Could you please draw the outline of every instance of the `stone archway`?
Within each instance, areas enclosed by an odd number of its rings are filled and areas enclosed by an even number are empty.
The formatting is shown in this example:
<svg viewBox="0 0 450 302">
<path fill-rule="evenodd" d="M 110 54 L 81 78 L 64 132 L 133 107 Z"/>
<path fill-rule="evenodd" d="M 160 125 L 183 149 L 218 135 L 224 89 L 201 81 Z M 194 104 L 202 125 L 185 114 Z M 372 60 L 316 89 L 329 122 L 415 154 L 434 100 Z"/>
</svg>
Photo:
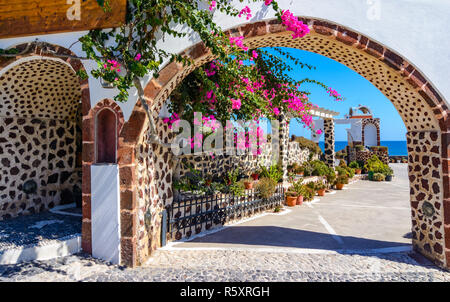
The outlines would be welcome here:
<svg viewBox="0 0 450 302">
<path fill-rule="evenodd" d="M 413 234 L 413 246 L 441 267 L 450 267 L 450 182 L 449 178 L 450 128 L 449 108 L 446 102 L 421 73 L 412 64 L 395 52 L 363 35 L 339 25 L 320 20 L 302 19 L 311 27 L 311 34 L 301 39 L 293 40 L 290 33 L 276 20 L 248 24 L 229 31 L 230 36 L 244 36 L 246 45 L 251 48 L 270 47 L 286 47 L 297 48 L 321 54 L 339 62 L 354 70 L 367 79 L 391 100 L 406 125 L 409 157 L 409 176 L 410 180 Z M 146 143 L 143 136 L 148 125 L 139 101 L 121 134 L 121 140 L 124 144 L 120 147 L 119 154 L 134 153 L 137 159 L 131 162 L 127 159 L 119 159 L 121 183 L 121 202 L 130 206 L 121 210 L 135 222 L 133 226 L 122 238 L 122 258 L 127 265 L 136 265 L 142 262 L 152 249 L 157 248 L 159 226 L 158 213 L 165 203 L 170 203 L 172 198 L 171 181 L 170 152 L 159 147 L 153 148 Z M 161 72 L 160 77 L 149 82 L 145 89 L 146 96 L 153 101 L 151 105 L 156 120 L 163 103 L 173 90 L 194 68 L 210 61 L 212 57 L 203 44 L 198 44 L 186 50 L 183 54 L 195 60 L 196 65 L 184 68 L 176 63 L 169 64 Z M 154 215 L 151 225 L 146 227 L 143 216 L 147 210 Z M 168 142 L 167 128 L 161 125 L 159 135 Z M 142 165 L 144 161 L 148 162 L 149 173 L 144 175 Z"/>
<path fill-rule="evenodd" d="M 44 150 L 44 145 L 51 150 L 51 146 L 56 145 L 56 154 L 42 159 L 40 164 L 35 158 L 30 164 L 37 173 L 28 173 L 21 167 L 21 176 L 39 178 L 36 166 L 48 162 L 50 170 L 59 170 L 49 176 L 40 186 L 47 185 L 47 181 L 58 178 L 50 191 L 57 191 L 65 186 L 69 186 L 76 181 L 81 188 L 84 200 L 90 196 L 90 189 L 82 178 L 86 169 L 83 165 L 85 154 L 83 145 L 85 141 L 84 137 L 83 117 L 90 111 L 90 97 L 88 79 L 80 76 L 86 72 L 80 60 L 67 57 L 76 55 L 62 46 L 45 43 L 46 52 L 42 51 L 41 47 L 29 47 L 27 43 L 14 46 L 21 53 L 20 57 L 12 58 L 0 57 L 0 93 L 5 93 L 4 87 L 14 85 L 18 86 L 14 91 L 20 99 L 18 104 L 10 101 L 15 99 L 10 92 L 0 98 L 0 102 L 3 106 L 2 110 L 10 110 L 15 106 L 15 110 L 10 112 L 11 118 L 24 127 L 30 122 L 31 128 L 23 129 L 25 133 L 31 132 L 33 127 L 31 150 L 26 146 L 26 152 L 31 152 L 31 155 L 24 155 L 24 160 L 28 161 L 37 156 Z M 26 204 L 23 214 L 32 213 L 29 209 L 39 203 L 36 213 L 58 203 L 58 193 L 55 193 L 55 200 L 48 200 L 44 196 L 33 199 L 31 204 Z M 51 135 L 55 136 L 56 140 L 44 141 Z M 45 126 L 46 133 L 35 127 Z M 4 150 L 0 150 L 0 154 L 4 154 Z M 71 100 L 76 100 L 75 106 Z M 11 104 L 6 105 L 5 100 Z M 36 124 L 41 119 L 42 123 Z M 63 157 L 67 162 L 62 162 Z M 68 131 L 72 135 L 66 135 Z"/>
<path fill-rule="evenodd" d="M 73 193 L 77 190 L 81 192 L 82 183 L 81 148 L 81 92 L 78 78 L 71 66 L 62 60 L 54 59 L 44 59 L 36 57 L 30 57 L 18 61 L 12 66 L 3 72 L 0 78 L 0 97 L 2 101 L 0 105 L 1 159 L 2 163 L 1 174 L 2 191 L 8 194 L 2 194 L 1 198 L 2 206 L 2 218 L 6 219 L 22 215 L 38 213 L 51 208 L 63 202 L 75 202 Z M 34 186 L 33 191 L 27 190 L 28 186 Z"/>
</svg>

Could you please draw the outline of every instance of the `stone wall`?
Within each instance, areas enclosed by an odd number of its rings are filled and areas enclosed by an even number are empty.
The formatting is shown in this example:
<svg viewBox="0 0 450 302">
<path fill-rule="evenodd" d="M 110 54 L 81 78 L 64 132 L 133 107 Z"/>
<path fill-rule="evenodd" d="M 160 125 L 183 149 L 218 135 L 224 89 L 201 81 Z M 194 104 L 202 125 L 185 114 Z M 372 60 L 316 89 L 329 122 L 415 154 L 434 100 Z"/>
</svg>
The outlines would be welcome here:
<svg viewBox="0 0 450 302">
<path fill-rule="evenodd" d="M 310 154 L 312 153 L 309 149 L 303 148 L 302 149 L 298 142 L 289 142 L 288 159 L 288 164 L 291 165 L 295 163 L 297 163 L 301 164 L 307 161 L 312 160 L 317 160 L 320 158 L 318 154 Z"/>
<path fill-rule="evenodd" d="M 325 161 L 329 167 L 334 167 L 335 161 L 335 139 L 334 120 L 332 119 L 324 119 L 324 155 Z"/>
<path fill-rule="evenodd" d="M 374 155 L 376 155 L 383 163 L 388 164 L 390 163 L 388 151 L 379 150 L 375 151 L 368 151 L 370 150 L 360 151 L 356 150 L 356 148 L 347 148 L 349 151 L 348 155 L 348 159 L 349 163 L 353 161 L 360 161 L 366 163 L 368 159 L 369 159 Z"/>
<path fill-rule="evenodd" d="M 444 226 L 444 209 L 441 200 L 444 193 L 442 182 L 441 161 L 440 157 L 441 153 L 441 141 L 438 132 L 431 131 L 429 132 L 407 132 L 407 138 L 409 161 L 409 179 L 411 188 L 410 193 L 411 197 L 412 217 L 413 247 L 437 263 L 441 265 L 445 262 L 445 255 L 444 251 L 445 247 Z"/>
<path fill-rule="evenodd" d="M 149 144 L 147 134 L 143 136 L 136 150 L 136 156 L 137 164 L 135 168 L 137 177 L 135 185 L 137 193 L 136 207 L 137 211 L 130 215 L 123 216 L 121 220 L 122 225 L 126 222 L 128 233 L 121 235 L 136 239 L 136 258 L 132 261 L 139 265 L 143 263 L 153 251 L 157 249 L 161 244 L 161 213 L 166 207 L 172 203 L 173 198 L 172 183 L 173 167 L 171 151 L 160 146 Z M 167 125 L 158 120 L 158 129 L 160 129 L 160 137 L 167 142 L 170 136 L 170 132 Z M 131 228 L 133 220 L 137 226 L 136 231 Z M 129 257 L 129 251 L 121 251 L 125 256 Z"/>
<path fill-rule="evenodd" d="M 219 177 L 224 176 L 226 172 L 231 171 L 238 168 L 242 174 L 248 175 L 258 170 L 260 166 L 270 167 L 274 162 L 272 156 L 272 146 L 270 142 L 261 147 L 263 153 L 257 156 L 247 152 L 241 155 L 227 155 L 227 154 L 212 156 L 207 154 L 193 155 L 195 154 L 183 156 L 175 172 L 175 177 L 180 177 L 189 171 L 188 167 L 189 165 L 195 169 L 201 171 L 203 175 L 207 175 Z M 288 165 L 295 163 L 299 163 L 300 164 L 309 160 L 311 152 L 307 149 L 302 149 L 297 142 L 289 142 L 288 147 Z M 318 159 L 318 155 L 314 155 L 311 159 Z"/>
<path fill-rule="evenodd" d="M 81 164 L 80 159 L 81 151 L 80 118 L 80 86 L 77 76 L 69 66 L 61 62 L 48 60 L 32 60 L 11 68 L 0 77 L 0 100 L 0 168 L 0 220 L 7 219 L 23 215 L 37 213 L 52 208 L 61 203 L 69 203 L 74 201 L 72 192 L 76 185 L 81 193 Z M 37 187 L 35 193 L 27 194 L 23 191 L 23 186 L 26 182 L 30 183 L 34 182 Z"/>
</svg>

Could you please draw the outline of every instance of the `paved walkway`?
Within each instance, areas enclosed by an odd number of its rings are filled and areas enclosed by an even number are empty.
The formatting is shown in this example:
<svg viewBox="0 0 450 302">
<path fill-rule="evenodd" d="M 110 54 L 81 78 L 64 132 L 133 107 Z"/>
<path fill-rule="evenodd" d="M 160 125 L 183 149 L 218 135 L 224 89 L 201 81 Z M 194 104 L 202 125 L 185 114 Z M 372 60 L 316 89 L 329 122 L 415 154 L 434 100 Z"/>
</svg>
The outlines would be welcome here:
<svg viewBox="0 0 450 302">
<path fill-rule="evenodd" d="M 323 251 L 362 251 L 382 249 L 404 250 L 409 248 L 411 241 L 411 224 L 409 200 L 409 190 L 406 165 L 393 164 L 396 176 L 392 182 L 386 182 L 376 183 L 368 181 L 359 181 L 348 186 L 343 190 L 328 194 L 315 202 L 289 208 L 290 212 L 277 215 L 268 215 L 242 223 L 225 228 L 219 232 L 194 239 L 188 242 L 172 245 L 169 249 L 256 249 L 284 251 L 297 251 L 303 249 Z"/>
<path fill-rule="evenodd" d="M 78 255 L 47 261 L 35 262 L 12 266 L 0 266 L 0 281 L 199 281 L 450 281 L 450 273 L 440 270 L 421 256 L 411 251 L 409 235 L 410 227 L 408 185 L 405 165 L 395 165 L 397 178 L 391 183 L 376 183 L 361 181 L 350 185 L 348 189 L 325 197 L 309 206 L 296 207 L 284 216 L 269 215 L 226 228 L 220 232 L 197 238 L 190 242 L 179 243 L 157 251 L 145 267 L 130 269 L 109 265 L 82 255 Z"/>
</svg>

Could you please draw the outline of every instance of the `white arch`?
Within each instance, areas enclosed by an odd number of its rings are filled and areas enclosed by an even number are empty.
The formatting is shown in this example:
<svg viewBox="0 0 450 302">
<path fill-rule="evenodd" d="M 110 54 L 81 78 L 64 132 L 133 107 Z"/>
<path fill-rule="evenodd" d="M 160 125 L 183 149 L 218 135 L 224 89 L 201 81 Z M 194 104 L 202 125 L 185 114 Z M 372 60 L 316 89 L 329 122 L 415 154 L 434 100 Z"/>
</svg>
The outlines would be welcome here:
<svg viewBox="0 0 450 302">
<path fill-rule="evenodd" d="M 317 19 L 328 20 L 358 32 L 395 51 L 414 65 L 417 70 L 421 71 L 442 95 L 446 100 L 450 100 L 450 87 L 448 83 L 448 70 L 450 70 L 450 34 L 447 29 L 450 22 L 450 2 L 446 0 L 435 0 L 431 1 L 419 0 L 375 0 L 371 1 L 355 0 L 323 0 L 319 1 L 303 0 L 278 0 L 281 8 L 288 9 L 296 15 Z M 36 39 L 69 48 L 78 55 L 83 55 L 80 43 L 70 46 L 87 32 L 77 32 L 4 39 L 0 39 L 0 48 L 6 48 Z M 213 18 L 224 29 L 234 28 L 244 24 L 273 19 L 275 17 L 273 11 L 265 6 L 263 1 L 248 4 L 233 0 L 239 8 L 247 5 L 251 8 L 254 17 L 246 23 L 244 19 L 233 18 L 216 13 Z M 162 47 L 172 52 L 179 53 L 200 41 L 198 36 L 189 35 L 183 38 L 173 38 L 167 37 L 160 41 Z M 90 77 L 89 82 L 91 97 L 91 107 L 95 107 L 96 101 L 107 98 L 112 99 L 117 93 L 113 90 L 103 89 L 98 80 Z M 129 101 L 123 104 L 119 104 L 124 114 L 125 121 L 129 118 L 137 99 L 136 91 L 131 91 Z M 96 63 L 82 61 L 88 73 L 96 67 Z M 150 80 L 150 75 L 143 79 L 144 84 Z"/>
</svg>

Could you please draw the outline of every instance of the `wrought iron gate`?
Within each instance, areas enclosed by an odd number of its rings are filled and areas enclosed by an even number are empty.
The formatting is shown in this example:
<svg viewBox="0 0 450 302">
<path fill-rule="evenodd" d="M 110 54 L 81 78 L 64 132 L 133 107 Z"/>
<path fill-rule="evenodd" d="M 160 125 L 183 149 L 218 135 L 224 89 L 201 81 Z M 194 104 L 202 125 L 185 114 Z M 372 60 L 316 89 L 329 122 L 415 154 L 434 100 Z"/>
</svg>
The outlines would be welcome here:
<svg viewBox="0 0 450 302">
<path fill-rule="evenodd" d="M 261 199 L 255 190 L 247 190 L 243 196 L 236 196 L 229 194 L 183 196 L 174 201 L 171 206 L 167 208 L 167 212 L 163 216 L 163 220 L 162 237 L 162 242 L 164 245 L 166 237 L 172 240 L 179 240 L 184 237 L 190 237 L 194 234 L 220 226 L 224 225 L 228 221 L 240 219 L 251 216 L 256 213 L 270 209 L 284 202 L 284 190 L 283 185 L 279 184 L 274 195 L 267 199 Z"/>
</svg>

